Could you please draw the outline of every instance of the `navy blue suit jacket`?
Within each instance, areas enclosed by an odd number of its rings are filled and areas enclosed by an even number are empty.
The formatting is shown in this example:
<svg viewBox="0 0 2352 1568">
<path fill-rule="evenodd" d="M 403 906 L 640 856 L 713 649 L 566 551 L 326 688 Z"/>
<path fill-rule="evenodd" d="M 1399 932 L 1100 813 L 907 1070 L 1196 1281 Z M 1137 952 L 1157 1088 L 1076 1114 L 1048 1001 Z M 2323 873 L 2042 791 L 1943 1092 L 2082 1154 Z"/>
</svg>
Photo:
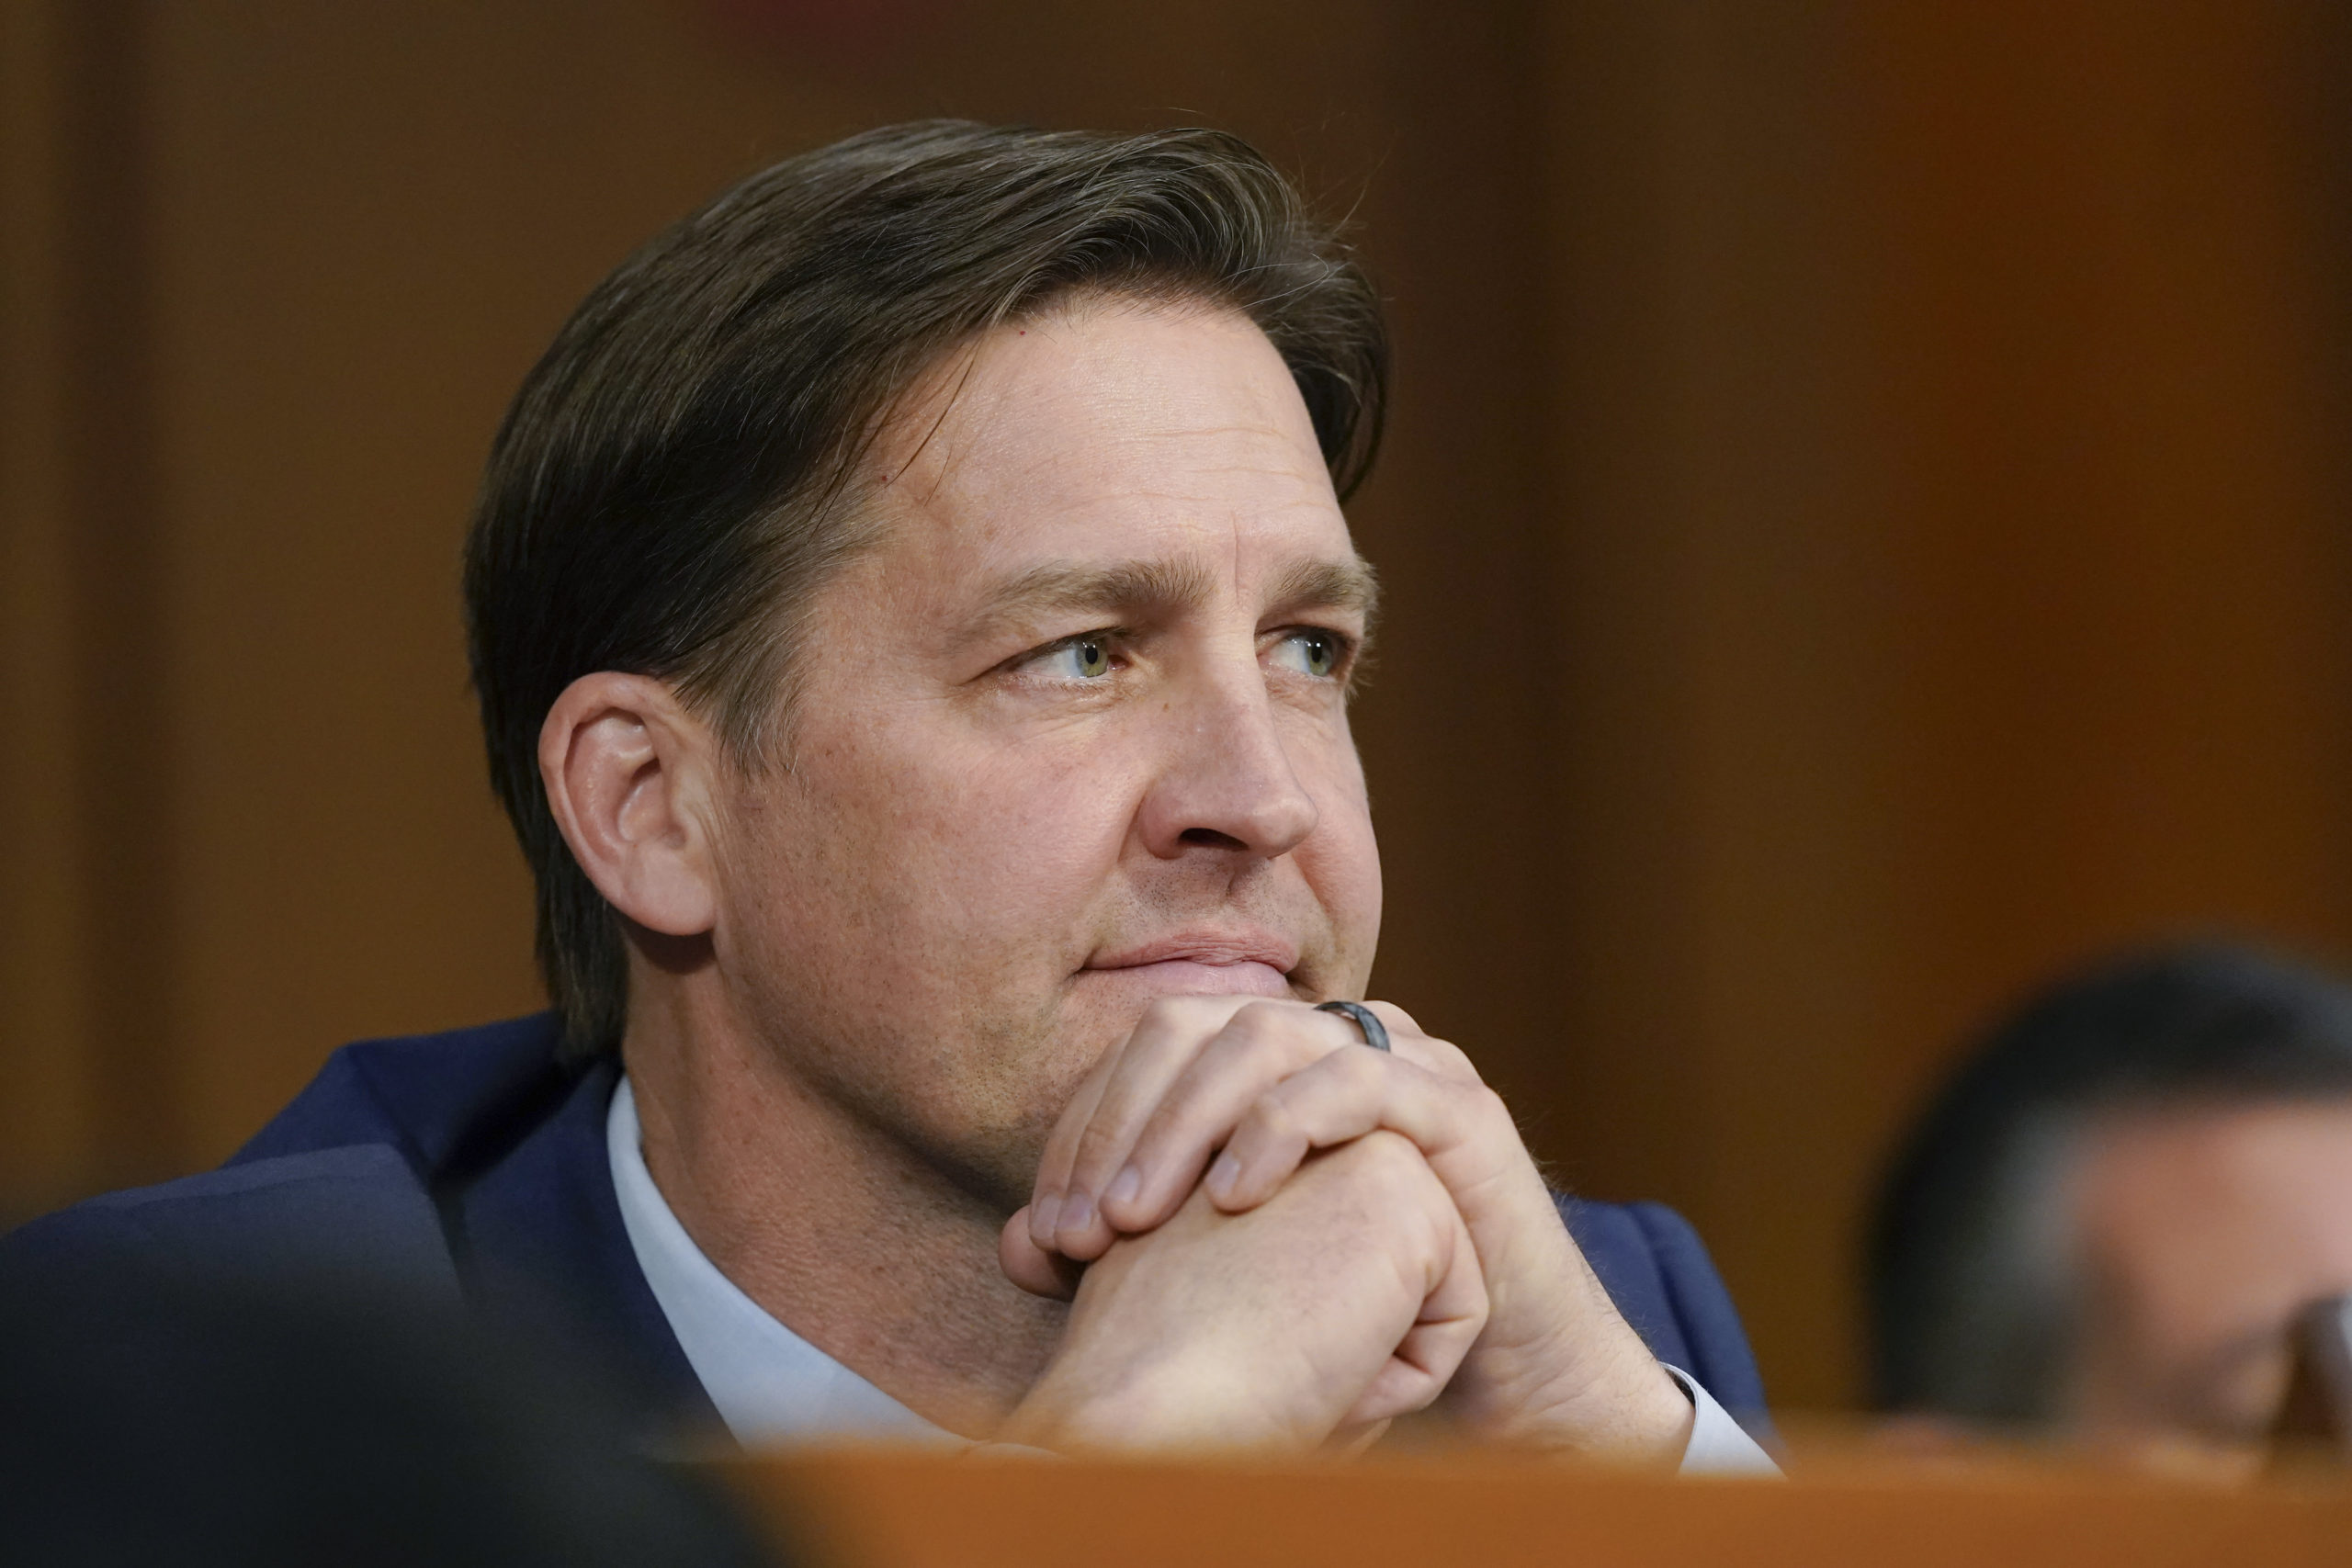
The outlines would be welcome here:
<svg viewBox="0 0 2352 1568">
<path fill-rule="evenodd" d="M 130 1256 L 161 1269 L 261 1278 L 337 1272 L 449 1300 L 491 1315 L 540 1325 L 559 1320 L 603 1359 L 647 1424 L 715 1423 L 716 1416 L 634 1258 L 611 1181 L 604 1129 L 617 1068 L 609 1059 L 583 1065 L 561 1061 L 551 1014 L 467 1030 L 356 1043 L 339 1050 L 298 1097 L 221 1168 L 156 1186 L 107 1195 L 22 1226 L 0 1242 L 0 1265 L 9 1270 L 73 1268 L 78 1260 Z M 1562 1198 L 1563 1217 L 1618 1307 L 1659 1358 L 1689 1371 L 1750 1429 L 1761 1433 L 1764 1400 L 1758 1374 L 1731 1300 L 1696 1234 L 1676 1213 L 1655 1203 L 1615 1205 Z"/>
</svg>

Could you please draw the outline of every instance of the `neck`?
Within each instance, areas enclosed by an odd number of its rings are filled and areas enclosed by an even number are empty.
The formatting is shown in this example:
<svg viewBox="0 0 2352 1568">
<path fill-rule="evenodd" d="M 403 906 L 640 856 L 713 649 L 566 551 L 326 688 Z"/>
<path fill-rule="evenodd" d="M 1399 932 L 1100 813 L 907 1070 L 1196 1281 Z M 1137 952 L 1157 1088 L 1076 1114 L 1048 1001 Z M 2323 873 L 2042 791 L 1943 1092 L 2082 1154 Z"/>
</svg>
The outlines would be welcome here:
<svg viewBox="0 0 2352 1568">
<path fill-rule="evenodd" d="M 632 1018 L 624 1046 L 650 1175 L 691 1238 L 726 1276 L 786 1326 L 933 1423 L 968 1438 L 988 1438 L 1029 1389 L 1059 1338 L 1067 1306 L 1026 1294 L 1001 1276 L 997 1236 L 1007 1216 L 792 1070 L 743 1030 L 684 1006 L 646 1009 Z"/>
</svg>

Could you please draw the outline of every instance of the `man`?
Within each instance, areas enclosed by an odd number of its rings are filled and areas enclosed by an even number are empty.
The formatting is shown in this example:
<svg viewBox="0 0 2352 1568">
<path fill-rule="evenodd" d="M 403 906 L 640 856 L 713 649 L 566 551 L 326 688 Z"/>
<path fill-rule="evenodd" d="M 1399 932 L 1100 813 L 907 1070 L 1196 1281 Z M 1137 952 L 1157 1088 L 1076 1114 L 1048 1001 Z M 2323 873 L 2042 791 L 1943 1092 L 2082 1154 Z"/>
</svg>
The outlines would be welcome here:
<svg viewBox="0 0 2352 1568">
<path fill-rule="evenodd" d="M 1377 444 L 1386 350 L 1374 297 L 1342 249 L 1256 153 L 1206 131 L 1123 140 L 932 124 L 862 136 L 758 175 L 648 247 L 590 296 L 525 385 L 494 447 L 467 560 L 471 651 L 495 782 L 534 869 L 553 1019 L 349 1049 L 224 1172 L 69 1213 L 17 1245 L 66 1255 L 128 1226 L 153 1250 L 348 1256 L 442 1273 L 488 1311 L 551 1302 L 596 1324 L 643 1375 L 649 1409 L 700 1405 L 740 1437 L 888 1430 L 1051 1448 L 1354 1445 L 1427 1408 L 1469 1438 L 1717 1469 L 1766 1463 L 1708 1392 L 1753 1411 L 1761 1396 L 1729 1302 L 1688 1227 L 1658 1208 L 1559 1207 L 1468 1058 L 1394 1008 L 1317 1010 L 1363 995 L 1381 909 L 1378 863 L 1346 705 L 1375 598 L 1340 509 Z"/>
<path fill-rule="evenodd" d="M 2140 955 L 2057 986 L 1992 1032 L 1931 1106 L 1894 1166 L 1880 1204 L 1869 1265 L 1878 1403 L 1915 1429 L 2035 1428 L 2141 1464 L 2230 1478 L 2259 1468 L 2289 1384 L 2291 1327 L 2314 1304 L 2352 1292 L 2352 993 L 2332 980 L 2247 952 L 2201 946 Z"/>
</svg>

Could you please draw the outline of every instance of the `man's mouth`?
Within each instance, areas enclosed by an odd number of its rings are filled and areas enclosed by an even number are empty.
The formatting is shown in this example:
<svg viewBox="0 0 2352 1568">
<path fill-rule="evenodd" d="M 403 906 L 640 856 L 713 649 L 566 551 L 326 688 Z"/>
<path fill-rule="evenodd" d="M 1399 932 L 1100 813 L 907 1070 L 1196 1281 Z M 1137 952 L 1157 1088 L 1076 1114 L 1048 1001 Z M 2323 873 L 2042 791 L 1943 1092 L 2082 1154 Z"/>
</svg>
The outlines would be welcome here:
<svg viewBox="0 0 2352 1568">
<path fill-rule="evenodd" d="M 1299 964 L 1296 945 L 1261 929 L 1221 928 L 1180 931 L 1091 957 L 1084 967 L 1156 994 L 1292 996 L 1288 975 Z"/>
</svg>

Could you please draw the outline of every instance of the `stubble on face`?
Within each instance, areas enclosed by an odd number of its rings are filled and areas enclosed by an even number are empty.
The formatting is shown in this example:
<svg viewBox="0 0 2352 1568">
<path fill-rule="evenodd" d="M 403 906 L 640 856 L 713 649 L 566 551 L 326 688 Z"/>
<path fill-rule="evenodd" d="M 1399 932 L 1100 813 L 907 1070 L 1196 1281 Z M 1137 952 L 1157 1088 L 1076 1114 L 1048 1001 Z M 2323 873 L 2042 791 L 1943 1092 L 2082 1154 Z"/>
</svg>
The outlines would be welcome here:
<svg viewBox="0 0 2352 1568">
<path fill-rule="evenodd" d="M 726 914 L 714 935 L 718 961 L 775 1065 L 977 1201 L 1007 1213 L 1023 1199 L 1047 1132 L 1089 1068 L 1128 1032 L 1149 998 L 1146 978 L 1089 967 L 1090 959 L 1170 933 L 1256 931 L 1288 945 L 1288 987 L 1302 998 L 1361 994 L 1378 920 L 1378 867 L 1343 697 L 1263 668 L 1272 582 L 1345 573 L 1355 559 L 1302 406 L 1272 345 L 1238 316 L 1107 304 L 1001 331 L 937 375 L 877 448 L 870 489 L 883 525 L 877 541 L 815 597 L 798 667 L 790 765 L 741 780 L 721 805 Z M 1085 614 L 1029 605 L 1001 626 L 987 613 L 1006 587 L 1060 571 L 1080 581 L 1139 563 L 1194 586 L 1134 612 L 1136 659 L 1100 684 L 1043 680 L 1016 660 L 1093 624 Z M 1314 829 L 1279 854 L 1218 848 L 1218 810 L 1249 819 L 1249 793 L 1280 788 L 1312 799 Z M 1193 841 L 1152 814 L 1192 810 L 1201 801 Z M 1244 729 L 1258 751 L 1216 773 Z"/>
</svg>

